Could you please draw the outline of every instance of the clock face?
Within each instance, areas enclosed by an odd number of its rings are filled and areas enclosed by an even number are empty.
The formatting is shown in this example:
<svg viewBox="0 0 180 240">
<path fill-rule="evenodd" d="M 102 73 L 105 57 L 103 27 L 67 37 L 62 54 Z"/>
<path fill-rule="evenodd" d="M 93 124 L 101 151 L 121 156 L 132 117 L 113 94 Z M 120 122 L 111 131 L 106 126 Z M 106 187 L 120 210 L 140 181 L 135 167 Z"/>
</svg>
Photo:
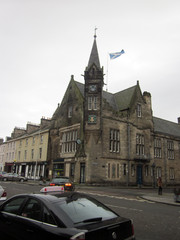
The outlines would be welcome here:
<svg viewBox="0 0 180 240">
<path fill-rule="evenodd" d="M 91 92 L 95 92 L 97 89 L 97 85 L 91 85 L 90 84 L 89 89 Z"/>
</svg>

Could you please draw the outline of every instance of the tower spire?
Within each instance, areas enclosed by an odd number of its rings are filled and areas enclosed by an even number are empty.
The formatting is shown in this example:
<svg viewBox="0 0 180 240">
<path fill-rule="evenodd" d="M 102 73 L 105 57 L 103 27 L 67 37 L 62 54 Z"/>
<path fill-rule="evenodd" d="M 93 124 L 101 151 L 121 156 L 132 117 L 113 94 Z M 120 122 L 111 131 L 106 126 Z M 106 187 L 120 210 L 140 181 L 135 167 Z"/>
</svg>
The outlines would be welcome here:
<svg viewBox="0 0 180 240">
<path fill-rule="evenodd" d="M 89 68 L 93 65 L 91 64 L 95 64 L 96 66 L 96 67 L 100 68 L 100 64 L 98 52 L 97 48 L 96 39 L 97 38 L 96 33 L 97 29 L 95 26 L 94 32 L 95 30 L 94 35 L 94 41 L 90 56 L 88 64 L 88 68 Z"/>
</svg>

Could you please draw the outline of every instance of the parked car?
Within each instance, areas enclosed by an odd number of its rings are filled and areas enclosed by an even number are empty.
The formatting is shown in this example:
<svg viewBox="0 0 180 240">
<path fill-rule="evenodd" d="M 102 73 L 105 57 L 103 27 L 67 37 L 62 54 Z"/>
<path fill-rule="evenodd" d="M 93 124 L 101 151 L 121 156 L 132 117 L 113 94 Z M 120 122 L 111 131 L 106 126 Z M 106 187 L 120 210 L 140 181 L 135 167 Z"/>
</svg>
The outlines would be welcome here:
<svg viewBox="0 0 180 240">
<path fill-rule="evenodd" d="M 7 194 L 5 190 L 6 189 L 2 189 L 4 188 L 0 185 L 0 202 L 3 201 L 5 201 L 7 198 Z"/>
<path fill-rule="evenodd" d="M 52 186 L 64 186 L 64 190 L 73 191 L 74 191 L 75 188 L 73 183 L 72 183 L 68 177 L 55 177 L 57 178 L 53 178 L 49 185 Z"/>
<path fill-rule="evenodd" d="M 4 171 L 0 171 L 0 179 L 6 174 L 8 173 Z"/>
<path fill-rule="evenodd" d="M 21 176 L 16 173 L 8 173 L 4 174 L 1 178 L 3 181 L 18 181 L 23 182 L 28 180 L 28 178 Z"/>
<path fill-rule="evenodd" d="M 97 240 L 114 240 L 112 239 L 130 240 L 134 239 L 134 234 L 133 225 L 131 220 L 120 216 L 102 203 L 87 195 L 75 192 L 66 192 L 68 191 L 60 192 L 61 191 L 48 193 L 56 188 L 62 189 L 64 187 L 53 187 L 49 186 L 44 188 L 45 194 L 25 194 L 17 195 L 9 199 L 0 206 L 0 230 L 2 239 L 25 240 L 38 240 L 40 239 L 47 240 L 51 239 L 56 240 L 90 240 L 88 239 Z"/>
</svg>

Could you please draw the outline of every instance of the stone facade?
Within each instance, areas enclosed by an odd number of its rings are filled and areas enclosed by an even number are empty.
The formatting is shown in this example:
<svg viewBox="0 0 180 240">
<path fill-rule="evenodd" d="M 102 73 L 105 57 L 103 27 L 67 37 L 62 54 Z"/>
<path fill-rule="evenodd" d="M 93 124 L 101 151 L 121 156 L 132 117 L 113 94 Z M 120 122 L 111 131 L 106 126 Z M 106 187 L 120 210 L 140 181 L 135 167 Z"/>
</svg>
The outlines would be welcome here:
<svg viewBox="0 0 180 240">
<path fill-rule="evenodd" d="M 138 81 L 136 85 L 127 89 L 113 94 L 108 92 L 103 91 L 103 69 L 100 64 L 95 37 L 88 64 L 85 70 L 84 77 L 84 84 L 75 81 L 72 75 L 68 88 L 61 103 L 54 113 L 51 123 L 50 138 L 50 147 L 49 162 L 51 162 L 52 176 L 58 176 L 63 175 L 71 177 L 76 182 L 85 183 L 103 183 L 123 185 L 147 185 L 151 186 L 156 184 L 157 177 L 161 176 L 164 184 L 170 185 L 180 184 L 180 125 L 157 118 L 152 115 L 151 100 L 151 94 L 147 92 L 142 93 Z"/>
</svg>

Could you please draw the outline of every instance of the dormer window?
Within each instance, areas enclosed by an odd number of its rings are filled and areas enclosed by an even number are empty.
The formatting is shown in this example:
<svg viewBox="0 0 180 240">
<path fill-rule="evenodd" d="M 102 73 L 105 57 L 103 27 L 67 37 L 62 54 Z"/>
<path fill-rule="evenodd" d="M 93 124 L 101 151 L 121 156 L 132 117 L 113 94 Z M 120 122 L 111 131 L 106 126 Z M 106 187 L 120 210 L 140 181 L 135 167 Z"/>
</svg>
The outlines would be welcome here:
<svg viewBox="0 0 180 240">
<path fill-rule="evenodd" d="M 142 111 L 141 104 L 137 104 L 137 117 L 140 118 L 142 117 Z"/>
</svg>

